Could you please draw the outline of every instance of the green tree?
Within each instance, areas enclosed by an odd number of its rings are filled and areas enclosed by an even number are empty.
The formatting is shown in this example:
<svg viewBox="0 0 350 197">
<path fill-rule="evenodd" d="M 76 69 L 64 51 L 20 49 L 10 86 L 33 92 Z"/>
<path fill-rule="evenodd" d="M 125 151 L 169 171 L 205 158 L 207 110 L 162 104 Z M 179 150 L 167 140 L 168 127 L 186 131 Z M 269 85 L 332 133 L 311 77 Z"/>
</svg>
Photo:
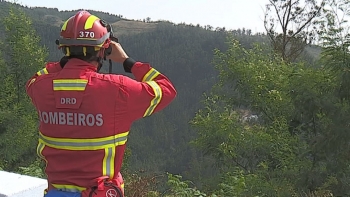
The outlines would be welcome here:
<svg viewBox="0 0 350 197">
<path fill-rule="evenodd" d="M 266 5 L 264 24 L 268 37 L 270 38 L 271 44 L 276 53 L 280 54 L 283 59 L 287 61 L 295 61 L 302 53 L 307 45 L 312 42 L 316 34 L 315 24 L 322 11 L 325 4 L 325 0 L 269 0 L 269 4 Z"/>
<path fill-rule="evenodd" d="M 25 84 L 28 79 L 40 69 L 44 66 L 47 54 L 46 49 L 39 45 L 39 38 L 33 28 L 31 21 L 22 10 L 12 7 L 7 16 L 2 20 L 2 24 L 5 28 L 5 39 L 1 46 L 3 53 L 3 60 L 1 64 L 0 62 L 2 83 L 0 84 L 1 92 L 1 102 L 0 133 L 0 164 L 3 165 L 5 170 L 17 170 L 17 167 L 30 163 L 36 159 L 35 149 L 37 138 L 37 116 L 25 92 Z"/>
<path fill-rule="evenodd" d="M 341 102 L 334 93 L 338 86 L 338 79 L 334 77 L 328 69 L 313 68 L 303 63 L 288 63 L 278 56 L 266 52 L 266 47 L 258 45 L 252 49 L 246 50 L 235 40 L 229 42 L 229 49 L 225 52 L 215 51 L 215 63 L 220 73 L 220 83 L 213 89 L 213 93 L 206 100 L 205 108 L 198 112 L 193 122 L 199 136 L 196 143 L 200 148 L 216 158 L 222 181 L 217 189 L 219 194 L 226 196 L 287 196 L 310 192 L 333 190 L 335 194 L 346 194 L 346 188 L 339 189 L 346 179 L 337 173 L 349 171 L 345 165 L 334 163 L 340 154 L 340 149 L 349 138 L 346 133 L 341 132 L 340 128 L 345 129 L 346 124 L 341 124 L 348 116 L 348 105 Z M 246 121 L 246 113 L 257 115 L 257 120 Z M 347 163 L 347 159 L 343 157 L 343 161 Z M 338 167 L 330 167 L 334 164 Z"/>
<path fill-rule="evenodd" d="M 319 32 L 321 39 L 321 44 L 323 48 L 321 55 L 321 62 L 323 66 L 331 71 L 332 76 L 338 80 L 335 93 L 339 100 L 338 102 L 339 107 L 338 111 L 334 113 L 333 120 L 336 125 L 334 125 L 332 132 L 326 141 L 328 145 L 327 147 L 329 151 L 337 161 L 329 164 L 333 170 L 339 184 L 336 185 L 338 191 L 344 191 L 348 190 L 347 183 L 349 181 L 350 177 L 341 175 L 349 171 L 347 164 L 349 160 L 348 154 L 350 150 L 348 146 L 349 135 L 348 122 L 349 115 L 350 95 L 349 87 L 350 67 L 349 60 L 350 62 L 349 48 L 350 44 L 349 25 L 347 18 L 349 17 L 350 6 L 350 2 L 345 0 L 329 0 L 326 11 L 327 15 L 324 16 L 323 21 L 321 21 L 322 31 Z M 339 193 L 344 195 L 345 192 Z"/>
<path fill-rule="evenodd" d="M 349 33 L 350 27 L 347 18 L 350 12 L 350 1 L 340 0 L 337 1 L 333 0 L 329 0 L 326 12 L 327 13 L 320 22 L 322 28 L 319 32 L 320 38 L 320 44 L 323 48 L 321 55 L 323 65 L 332 70 L 334 75 L 341 78 L 340 84 L 340 88 L 338 93 L 341 98 L 350 99 L 349 80 L 350 75 L 349 72 L 350 65 L 349 64 L 350 57 L 349 55 L 350 37 Z"/>
</svg>

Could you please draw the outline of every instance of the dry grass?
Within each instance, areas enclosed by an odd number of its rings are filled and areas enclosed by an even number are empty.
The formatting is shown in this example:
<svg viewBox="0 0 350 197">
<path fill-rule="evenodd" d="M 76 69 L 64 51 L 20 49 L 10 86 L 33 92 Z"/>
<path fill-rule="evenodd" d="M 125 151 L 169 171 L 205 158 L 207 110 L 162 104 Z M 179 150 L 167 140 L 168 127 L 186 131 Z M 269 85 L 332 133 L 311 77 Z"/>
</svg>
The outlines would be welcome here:
<svg viewBox="0 0 350 197">
<path fill-rule="evenodd" d="M 61 27 L 64 22 L 60 17 L 52 15 L 45 15 L 43 18 L 44 21 L 49 21 L 51 25 L 52 25 L 56 26 Z"/>
<path fill-rule="evenodd" d="M 159 178 L 164 177 L 161 175 L 157 175 L 159 176 L 153 175 L 148 175 L 130 174 L 132 175 L 125 179 L 126 183 L 125 192 L 125 197 L 144 197 L 149 196 L 149 195 L 151 191 L 155 191 L 156 187 L 159 182 Z"/>
<path fill-rule="evenodd" d="M 157 25 L 157 23 L 147 23 L 139 21 L 123 20 L 122 20 L 114 23 L 112 23 L 113 30 L 116 34 L 118 36 L 126 34 L 135 34 L 148 31 L 151 31 L 155 29 Z"/>
<path fill-rule="evenodd" d="M 302 195 L 299 196 L 308 197 L 334 197 L 334 195 L 329 191 L 318 191 L 320 192 L 315 192 Z"/>
<path fill-rule="evenodd" d="M 153 23 L 148 23 L 140 21 L 128 20 L 121 20 L 111 24 L 114 32 L 118 36 L 126 34 L 136 34 L 144 32 L 151 31 L 155 29 L 157 25 L 157 23 L 151 22 Z M 60 17 L 52 15 L 46 15 L 43 17 L 44 21 L 47 21 L 52 25 L 56 26 L 61 27 L 64 22 Z"/>
</svg>

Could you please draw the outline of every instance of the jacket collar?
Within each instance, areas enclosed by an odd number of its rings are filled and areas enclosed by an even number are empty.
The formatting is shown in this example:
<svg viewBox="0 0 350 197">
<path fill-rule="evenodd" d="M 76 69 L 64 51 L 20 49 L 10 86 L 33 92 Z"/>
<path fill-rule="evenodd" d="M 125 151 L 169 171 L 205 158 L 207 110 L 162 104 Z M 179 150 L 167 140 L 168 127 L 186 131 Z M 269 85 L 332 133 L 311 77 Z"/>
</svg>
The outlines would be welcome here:
<svg viewBox="0 0 350 197">
<path fill-rule="evenodd" d="M 96 72 L 97 71 L 97 67 L 87 62 L 76 58 L 73 58 L 69 60 L 64 67 L 64 69 L 77 69 L 82 70 L 80 69 L 87 70 L 91 70 Z"/>
</svg>

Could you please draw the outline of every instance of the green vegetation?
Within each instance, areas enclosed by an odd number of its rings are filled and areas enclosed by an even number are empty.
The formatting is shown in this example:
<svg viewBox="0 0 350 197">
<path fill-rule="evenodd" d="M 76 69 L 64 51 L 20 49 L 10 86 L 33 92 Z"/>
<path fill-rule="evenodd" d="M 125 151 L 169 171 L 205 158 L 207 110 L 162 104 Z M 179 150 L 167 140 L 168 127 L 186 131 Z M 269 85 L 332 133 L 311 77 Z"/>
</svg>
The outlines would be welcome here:
<svg viewBox="0 0 350 197">
<path fill-rule="evenodd" d="M 232 30 L 183 24 L 176 25 L 165 21 L 131 21 L 118 16 L 97 12 L 93 13 L 113 24 L 114 29 L 127 52 L 137 60 L 149 62 L 172 80 L 178 91 L 178 96 L 168 108 L 152 117 L 137 121 L 133 126 L 129 139 L 123 171 L 125 177 L 127 197 L 190 196 L 268 197 L 311 196 L 348 196 L 350 189 L 349 147 L 350 94 L 349 39 L 346 22 L 338 19 L 349 13 L 349 4 L 346 0 L 338 1 L 325 0 L 315 4 L 312 0 L 303 10 L 303 1 L 271 0 L 266 15 L 267 34 L 261 33 L 252 34 L 250 30 L 242 29 Z M 0 169 L 44 178 L 43 167 L 36 155 L 37 131 L 37 115 L 25 94 L 24 83 L 48 61 L 57 61 L 62 55 L 55 45 L 61 22 L 76 12 L 42 8 L 26 8 L 0 0 L 0 91 Z M 124 74 L 121 65 L 114 65 L 113 72 Z M 271 26 L 282 25 L 282 33 L 272 31 Z M 301 21 L 308 22 L 305 26 L 287 25 Z M 274 13 L 291 17 L 273 19 Z"/>
<path fill-rule="evenodd" d="M 0 165 L 5 169 L 13 170 L 21 166 L 31 164 L 35 159 L 35 148 L 37 141 L 37 117 L 29 99 L 26 95 L 25 88 L 25 84 L 28 79 L 41 68 L 45 62 L 47 51 L 38 43 L 39 39 L 32 27 L 30 18 L 23 13 L 11 8 L 8 12 L 8 16 L 4 17 L 1 21 L 5 31 L 1 33 L 5 34 L 1 47 L 2 55 L 1 53 L 0 69 L 1 71 L 0 76 L 1 80 L 0 87 L 0 106 L 1 110 L 0 115 L 0 159 Z"/>
</svg>

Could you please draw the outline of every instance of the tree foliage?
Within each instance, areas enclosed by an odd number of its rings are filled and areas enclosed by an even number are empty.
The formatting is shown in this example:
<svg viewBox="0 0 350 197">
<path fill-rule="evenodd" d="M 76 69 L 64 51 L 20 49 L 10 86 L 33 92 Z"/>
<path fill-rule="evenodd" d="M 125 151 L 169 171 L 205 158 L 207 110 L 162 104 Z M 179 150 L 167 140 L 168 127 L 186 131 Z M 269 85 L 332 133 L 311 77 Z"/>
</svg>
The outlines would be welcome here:
<svg viewBox="0 0 350 197">
<path fill-rule="evenodd" d="M 277 54 L 278 53 L 285 61 L 295 61 L 301 54 L 309 43 L 311 43 L 317 34 L 316 27 L 317 20 L 320 15 L 325 4 L 325 0 L 269 0 L 269 4 L 266 5 L 264 24 L 267 34 L 271 41 L 271 44 Z"/>
<path fill-rule="evenodd" d="M 193 122 L 199 134 L 196 144 L 218 160 L 216 164 L 222 174 L 218 175 L 223 178 L 219 191 L 226 196 L 280 196 L 299 195 L 310 192 L 326 192 L 331 191 L 336 195 L 348 195 L 348 188 L 345 186 L 350 177 L 344 175 L 350 170 L 347 164 L 350 159 L 346 156 L 350 151 L 348 143 L 350 136 L 348 132 L 348 125 L 350 113 L 349 102 L 339 94 L 344 78 L 340 75 L 335 75 L 327 66 L 315 68 L 305 63 L 287 63 L 278 55 L 264 53 L 265 47 L 258 46 L 249 50 L 244 49 L 237 41 L 233 40 L 229 42 L 229 48 L 226 52 L 216 51 L 215 62 L 220 73 L 220 82 L 206 101 L 206 107 L 197 114 Z M 245 116 L 243 112 L 257 115 L 258 119 L 250 122 L 243 121 Z"/>
<path fill-rule="evenodd" d="M 182 24 L 177 25 L 159 21 L 155 29 L 119 37 L 129 54 L 139 60 L 149 62 L 173 81 L 180 96 L 165 110 L 135 123 L 132 128 L 124 171 L 127 196 L 262 196 L 332 196 L 349 196 L 349 135 L 348 129 L 350 114 L 349 60 L 347 23 L 339 14 L 349 15 L 348 1 L 287 1 L 271 0 L 265 18 L 267 33 L 272 42 L 272 48 L 266 44 L 266 34 L 252 35 L 251 31 L 244 28 L 232 31 Z M 54 9 L 13 7 L 4 14 L 3 7 L 11 5 L 7 2 L 0 2 L 1 27 L 5 30 L 0 32 L 1 45 L 0 72 L 0 150 L 0 168 L 44 178 L 40 162 L 36 161 L 35 149 L 37 137 L 37 124 L 36 115 L 24 91 L 24 82 L 44 65 L 48 51 L 48 60 L 58 60 L 62 55 L 55 45 L 60 23 L 75 12 L 71 11 L 60 12 Z M 300 53 L 309 42 L 310 36 L 317 37 L 323 47 L 320 61 L 304 60 Z M 121 19 L 116 16 L 95 12 L 112 23 Z M 306 48 L 317 55 L 318 46 Z M 113 73 L 122 72 L 122 68 L 115 65 Z M 204 92 L 205 98 L 203 103 L 198 102 Z M 273 28 L 281 26 L 281 34 Z M 322 29 L 311 29 L 315 25 L 319 25 Z M 145 173 L 132 173 L 140 169 Z M 43 29 L 47 31 L 33 31 Z"/>
<path fill-rule="evenodd" d="M 0 64 L 1 70 L 0 77 L 2 81 L 0 85 L 0 104 L 1 108 L 0 117 L 0 159 L 0 164 L 6 168 L 15 169 L 21 165 L 27 165 L 36 158 L 35 150 L 37 139 L 37 116 L 25 92 L 25 82 L 36 72 L 43 66 L 47 54 L 44 48 L 39 45 L 39 38 L 31 25 L 31 19 L 26 16 L 24 12 L 15 8 L 10 8 L 7 16 L 2 20 L 2 24 L 5 28 L 4 40 L 1 46 L 3 53 L 1 54 L 3 58 Z"/>
</svg>

